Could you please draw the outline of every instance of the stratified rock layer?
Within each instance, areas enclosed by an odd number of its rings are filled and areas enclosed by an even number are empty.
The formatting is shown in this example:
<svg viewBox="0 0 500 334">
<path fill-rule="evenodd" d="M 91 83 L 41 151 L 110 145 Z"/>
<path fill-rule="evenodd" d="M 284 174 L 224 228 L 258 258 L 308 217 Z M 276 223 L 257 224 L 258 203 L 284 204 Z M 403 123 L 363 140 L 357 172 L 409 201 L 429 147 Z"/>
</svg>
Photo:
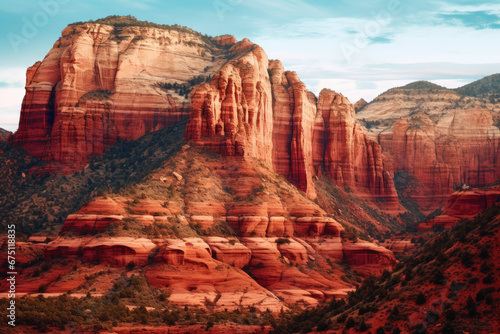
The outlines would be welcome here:
<svg viewBox="0 0 500 334">
<path fill-rule="evenodd" d="M 45 58 L 28 69 L 19 130 L 12 136 L 11 141 L 37 157 L 50 162 L 47 170 L 66 173 L 77 170 L 86 164 L 88 158 L 99 154 L 119 140 L 134 140 L 148 132 L 167 127 L 184 117 L 190 117 L 185 138 L 224 156 L 241 156 L 257 158 L 273 168 L 312 198 L 316 197 L 313 177 L 325 174 L 341 185 L 389 210 L 398 210 L 398 202 L 393 183 L 383 164 L 378 144 L 368 139 L 354 119 L 354 107 L 344 96 L 326 89 L 316 98 L 294 72 L 286 72 L 279 61 L 269 61 L 263 49 L 245 39 L 240 42 L 228 35 L 208 39 L 195 32 L 143 27 L 117 27 L 94 23 L 68 26 Z"/>
<path fill-rule="evenodd" d="M 390 173 L 385 168 L 380 147 L 377 143 L 368 138 L 354 119 L 354 108 L 347 98 L 331 90 L 323 90 L 318 98 L 308 91 L 295 72 L 286 72 L 279 61 L 269 61 L 261 48 L 245 40 L 232 47 L 231 52 L 239 52 L 243 49 L 249 51 L 244 55 L 232 60 L 222 68 L 212 81 L 196 88 L 192 94 L 192 106 L 190 119 L 185 137 L 200 146 L 227 156 L 241 156 L 257 158 L 271 166 L 311 198 L 316 198 L 313 177 L 324 174 L 343 187 L 351 189 L 361 197 L 372 200 L 385 209 L 398 210 L 398 199 Z"/>
<path fill-rule="evenodd" d="M 27 70 L 26 93 L 22 106 L 19 129 L 12 139 L 12 143 L 20 146 L 37 157 L 50 162 L 60 171 L 71 172 L 78 169 L 86 163 L 88 157 L 101 154 L 105 148 L 111 146 L 118 140 L 134 140 L 148 132 L 164 128 L 189 115 L 190 101 L 178 91 L 162 89 L 158 84 L 186 84 L 196 76 L 208 76 L 220 65 L 217 56 L 220 52 L 212 45 L 208 46 L 198 35 L 176 31 L 142 27 L 129 27 L 119 28 L 106 25 L 88 24 L 68 26 L 42 62 L 38 62 Z"/>
<path fill-rule="evenodd" d="M 448 200 L 441 215 L 434 218 L 430 219 L 419 225 L 419 229 L 426 229 L 435 226 L 451 227 L 462 219 L 471 219 L 486 209 L 495 204 L 500 203 L 500 186 L 495 186 L 495 187 L 479 189 L 465 189 L 454 192 L 448 199 Z"/>
<path fill-rule="evenodd" d="M 203 153 L 186 145 L 173 158 L 134 188 L 120 194 L 109 194 L 105 197 L 97 197 L 65 220 L 60 237 L 45 245 L 45 259 L 65 258 L 91 265 L 99 261 L 114 268 L 139 266 L 150 284 L 155 287 L 169 290 L 171 302 L 181 305 L 207 306 L 207 301 L 217 309 L 233 309 L 242 306 L 250 306 L 277 311 L 286 303 L 304 302 L 314 305 L 320 301 L 343 296 L 354 288 L 352 284 L 341 279 L 346 265 L 361 276 L 378 275 L 387 269 L 391 270 L 396 263 L 394 255 L 386 249 L 360 240 L 354 243 L 346 238 L 342 225 L 280 176 L 253 158 L 224 157 Z M 58 287 L 50 282 L 52 292 Z"/>
<path fill-rule="evenodd" d="M 448 197 L 456 187 L 465 184 L 469 186 L 485 186 L 500 179 L 500 129 L 494 125 L 497 121 L 499 107 L 479 98 L 461 96 L 451 90 L 405 89 L 398 88 L 388 91 L 363 108 L 356 116 L 360 120 L 364 121 L 372 137 L 378 140 L 386 158 L 386 165 L 396 173 L 408 174 L 415 179 L 410 196 L 418 203 L 423 211 L 429 212 L 445 204 Z"/>
</svg>

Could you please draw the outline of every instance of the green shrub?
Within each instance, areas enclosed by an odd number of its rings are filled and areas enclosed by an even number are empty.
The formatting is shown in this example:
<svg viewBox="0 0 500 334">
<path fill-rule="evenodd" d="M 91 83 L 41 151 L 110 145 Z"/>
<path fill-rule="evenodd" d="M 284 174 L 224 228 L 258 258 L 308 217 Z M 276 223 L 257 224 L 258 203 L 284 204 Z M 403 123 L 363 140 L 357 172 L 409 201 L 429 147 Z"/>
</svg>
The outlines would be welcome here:
<svg viewBox="0 0 500 334">
<path fill-rule="evenodd" d="M 289 244 L 290 242 L 291 241 L 287 238 L 278 238 L 277 240 L 276 238 L 276 243 L 279 245 L 285 244 Z"/>
<path fill-rule="evenodd" d="M 420 291 L 417 296 L 416 299 L 416 304 L 418 305 L 422 305 L 426 303 L 427 301 L 425 295 Z"/>
</svg>

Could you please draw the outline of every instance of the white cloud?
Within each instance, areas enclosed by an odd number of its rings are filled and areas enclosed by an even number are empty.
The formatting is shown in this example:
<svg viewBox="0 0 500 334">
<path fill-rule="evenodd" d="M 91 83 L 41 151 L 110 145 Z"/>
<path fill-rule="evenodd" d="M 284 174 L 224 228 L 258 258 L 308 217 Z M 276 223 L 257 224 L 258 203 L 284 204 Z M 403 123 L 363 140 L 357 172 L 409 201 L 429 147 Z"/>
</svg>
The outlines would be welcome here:
<svg viewBox="0 0 500 334">
<path fill-rule="evenodd" d="M 500 4 L 487 3 L 485 4 L 464 5 L 456 4 L 444 3 L 440 3 L 440 10 L 442 11 L 453 12 L 468 12 L 483 11 L 487 11 L 498 14 L 500 13 Z"/>
<path fill-rule="evenodd" d="M 21 87 L 23 87 L 25 83 L 26 71 L 26 69 L 17 67 L 12 67 L 14 68 L 0 68 L 0 83 L 3 83 L 10 86 Z"/>
<path fill-rule="evenodd" d="M 10 87 L 0 88 L 0 126 L 10 131 L 13 131 L 17 129 L 17 125 L 19 121 L 20 111 L 23 97 L 24 97 L 24 87 L 18 87 L 14 88 Z"/>
<path fill-rule="evenodd" d="M 390 88 L 403 85 L 416 80 L 431 80 L 454 88 L 487 75 L 500 72 L 498 34 L 498 30 L 488 29 L 478 30 L 464 27 L 421 25 L 408 25 L 404 26 L 387 24 L 380 29 L 379 36 L 390 35 L 390 43 L 369 43 L 361 47 L 353 42 L 353 31 L 362 31 L 370 20 L 329 18 L 322 20 L 301 20 L 277 27 L 268 27 L 262 30 L 261 35 L 252 39 L 264 48 L 270 57 L 280 59 L 287 70 L 294 70 L 313 92 L 317 93 L 323 88 L 331 88 L 343 94 L 354 102 L 360 98 L 370 100 Z M 353 45 L 357 50 L 347 60 L 341 49 L 343 43 Z"/>
</svg>

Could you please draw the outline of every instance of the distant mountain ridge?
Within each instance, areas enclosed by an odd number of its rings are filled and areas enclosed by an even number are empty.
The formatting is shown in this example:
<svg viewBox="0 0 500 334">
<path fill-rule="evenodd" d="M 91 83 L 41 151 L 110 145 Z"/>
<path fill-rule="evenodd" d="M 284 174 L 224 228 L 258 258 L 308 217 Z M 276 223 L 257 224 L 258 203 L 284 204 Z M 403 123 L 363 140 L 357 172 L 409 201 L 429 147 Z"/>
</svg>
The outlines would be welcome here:
<svg viewBox="0 0 500 334">
<path fill-rule="evenodd" d="M 438 91 L 443 90 L 456 92 L 459 95 L 475 97 L 488 97 L 494 94 L 494 98 L 500 98 L 500 74 L 493 74 L 480 79 L 460 87 L 452 89 L 439 85 L 429 81 L 418 81 L 412 82 L 404 86 L 392 88 L 380 95 L 381 96 L 387 93 L 403 89 L 404 90 L 421 90 Z"/>
<path fill-rule="evenodd" d="M 11 134 L 13 133 L 9 131 L 2 128 L 0 128 L 0 141 L 6 141 Z"/>
<path fill-rule="evenodd" d="M 490 94 L 500 95 L 500 74 L 495 74 L 488 76 L 456 89 L 453 90 L 458 93 L 464 95 L 476 97 L 486 97 L 492 95 Z M 500 96 L 496 96 L 496 98 L 500 97 Z"/>
<path fill-rule="evenodd" d="M 495 74 L 456 89 L 450 89 L 425 81 L 417 81 L 404 86 L 388 90 L 363 107 L 356 115 L 357 120 L 364 124 L 370 136 L 381 144 L 388 165 L 393 167 L 393 176 L 409 175 L 414 179 L 413 190 L 410 197 L 419 204 L 422 210 L 429 213 L 443 205 L 456 186 L 466 184 L 472 186 L 483 186 L 494 182 L 500 178 L 500 166 L 498 158 L 500 154 L 500 74 Z"/>
</svg>

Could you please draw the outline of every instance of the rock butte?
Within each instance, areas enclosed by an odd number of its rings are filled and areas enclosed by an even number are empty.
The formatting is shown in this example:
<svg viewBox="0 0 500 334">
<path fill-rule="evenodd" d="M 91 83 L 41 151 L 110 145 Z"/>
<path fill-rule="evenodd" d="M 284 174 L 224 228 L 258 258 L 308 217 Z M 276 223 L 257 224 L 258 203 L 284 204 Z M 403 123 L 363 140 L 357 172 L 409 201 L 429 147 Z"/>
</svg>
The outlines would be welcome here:
<svg viewBox="0 0 500 334">
<path fill-rule="evenodd" d="M 27 70 L 26 93 L 22 107 L 19 129 L 9 141 L 30 153 L 50 163 L 46 170 L 67 173 L 77 170 L 86 164 L 88 158 L 99 154 L 118 140 L 134 140 L 148 132 L 169 126 L 179 119 L 190 117 L 185 139 L 226 156 L 240 156 L 258 158 L 273 168 L 312 198 L 316 197 L 313 178 L 324 175 L 363 198 L 371 200 L 385 210 L 399 210 L 398 197 L 389 171 L 385 166 L 380 145 L 367 137 L 354 118 L 354 107 L 345 97 L 331 90 L 323 90 L 318 98 L 308 91 L 295 72 L 286 72 L 279 61 L 269 61 L 263 49 L 246 39 L 238 43 L 232 35 L 220 36 L 208 41 L 197 34 L 143 27 L 125 27 L 117 30 L 107 25 L 86 23 L 68 26 L 43 61 L 35 64 Z M 195 86 L 190 95 L 180 95 L 172 89 L 162 89 L 159 84 L 188 84 L 191 79 L 201 76 L 209 82 Z"/>
</svg>

